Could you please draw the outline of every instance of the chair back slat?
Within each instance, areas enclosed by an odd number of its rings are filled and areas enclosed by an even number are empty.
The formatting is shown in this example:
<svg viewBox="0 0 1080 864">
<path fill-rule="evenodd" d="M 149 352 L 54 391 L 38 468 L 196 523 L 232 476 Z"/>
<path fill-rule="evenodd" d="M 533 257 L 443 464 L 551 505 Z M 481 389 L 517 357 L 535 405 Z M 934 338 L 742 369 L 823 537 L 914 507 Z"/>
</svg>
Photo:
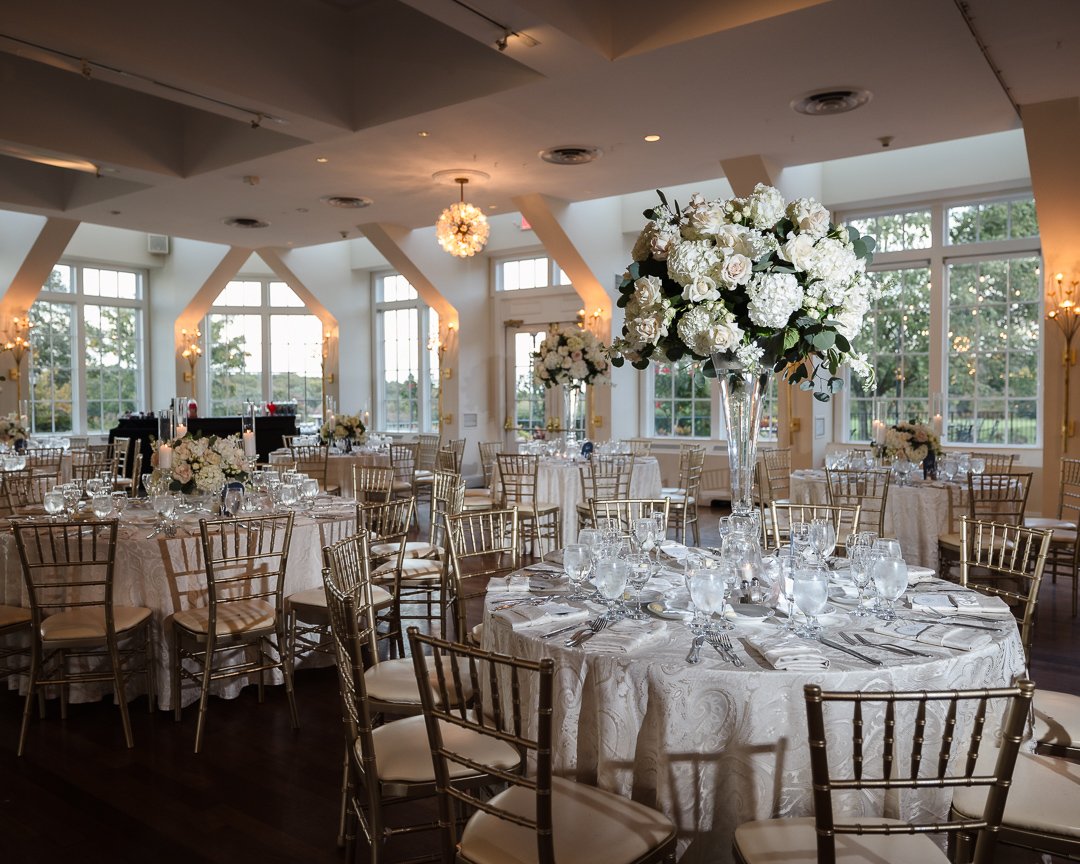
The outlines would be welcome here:
<svg viewBox="0 0 1080 864">
<path fill-rule="evenodd" d="M 444 589 L 451 605 L 458 641 L 465 641 L 469 633 L 467 614 L 468 601 L 484 595 L 489 578 L 507 575 L 520 567 L 520 527 L 517 509 L 460 512 L 443 516 L 444 532 L 449 550 L 448 583 Z M 467 588 L 467 581 L 476 586 L 472 592 Z"/>
<path fill-rule="evenodd" d="M 285 575 L 291 541 L 294 513 L 215 520 L 200 519 L 200 535 L 207 577 L 209 631 L 214 633 L 219 607 L 259 598 L 271 604 L 275 610 L 281 610 Z"/>
<path fill-rule="evenodd" d="M 833 506 L 860 506 L 861 522 L 866 530 L 876 530 L 879 535 L 884 534 L 884 519 L 891 476 L 889 469 L 830 469 L 826 469 L 829 504 Z"/>
<path fill-rule="evenodd" d="M 969 515 L 972 520 L 979 520 L 1016 525 L 1022 525 L 1032 478 L 1032 472 L 1021 472 L 1017 473 L 985 473 L 980 475 L 968 474 L 968 489 Z"/>
<path fill-rule="evenodd" d="M 767 483 L 769 501 L 787 501 L 790 497 L 791 451 L 790 448 L 773 448 L 760 450 L 760 461 L 764 466 Z"/>
<path fill-rule="evenodd" d="M 389 466 L 362 465 L 353 463 L 352 472 L 354 496 L 359 503 L 384 503 L 390 500 L 394 478 L 394 469 Z"/>
<path fill-rule="evenodd" d="M 117 529 L 117 520 L 89 522 L 13 522 L 13 529 L 32 615 L 37 627 L 45 617 L 65 610 L 90 607 L 103 607 L 110 633 L 112 628 L 113 583 Z"/>
<path fill-rule="evenodd" d="M 631 535 L 634 522 L 639 519 L 651 519 L 654 512 L 662 512 L 664 516 L 664 530 L 666 534 L 670 508 L 670 498 L 666 497 L 658 499 L 593 500 L 591 504 L 593 525 L 601 527 L 607 520 L 616 522 L 621 536 L 627 537 Z"/>
<path fill-rule="evenodd" d="M 480 455 L 481 466 L 483 474 L 483 480 L 485 488 L 491 488 L 494 468 L 496 456 L 504 451 L 504 444 L 501 440 L 491 442 L 479 442 L 478 447 Z"/>
</svg>

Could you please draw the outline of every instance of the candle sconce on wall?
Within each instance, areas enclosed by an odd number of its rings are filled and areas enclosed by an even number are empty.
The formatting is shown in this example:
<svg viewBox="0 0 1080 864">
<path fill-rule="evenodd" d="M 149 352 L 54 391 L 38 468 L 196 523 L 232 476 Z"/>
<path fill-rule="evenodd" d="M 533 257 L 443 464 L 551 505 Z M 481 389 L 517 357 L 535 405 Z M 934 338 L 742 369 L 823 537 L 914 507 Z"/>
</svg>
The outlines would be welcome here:
<svg viewBox="0 0 1080 864">
<path fill-rule="evenodd" d="M 183 327 L 181 331 L 181 342 L 182 346 L 181 357 L 189 364 L 189 370 L 183 373 L 183 381 L 192 383 L 192 395 L 195 396 L 195 371 L 203 352 L 201 346 L 201 332 L 197 327 L 190 331 Z"/>
<path fill-rule="evenodd" d="M 1070 369 L 1077 363 L 1076 353 L 1071 344 L 1080 324 L 1077 303 L 1080 292 L 1080 279 L 1073 273 L 1068 279 L 1059 271 L 1048 283 L 1046 301 L 1046 318 L 1056 324 L 1060 330 L 1065 341 L 1065 347 L 1062 357 L 1062 364 L 1064 371 L 1064 388 L 1063 419 L 1061 429 L 1063 452 L 1067 450 L 1068 439 L 1076 434 L 1076 422 L 1070 418 Z"/>
<path fill-rule="evenodd" d="M 17 395 L 17 404 L 21 404 L 22 400 L 21 389 L 21 368 L 23 359 L 31 347 L 29 337 L 33 324 L 27 315 L 23 317 L 14 316 L 12 320 L 12 329 L 13 335 L 6 340 L 3 345 L 3 350 L 11 352 L 15 365 L 9 371 L 9 377 L 16 381 Z"/>
</svg>

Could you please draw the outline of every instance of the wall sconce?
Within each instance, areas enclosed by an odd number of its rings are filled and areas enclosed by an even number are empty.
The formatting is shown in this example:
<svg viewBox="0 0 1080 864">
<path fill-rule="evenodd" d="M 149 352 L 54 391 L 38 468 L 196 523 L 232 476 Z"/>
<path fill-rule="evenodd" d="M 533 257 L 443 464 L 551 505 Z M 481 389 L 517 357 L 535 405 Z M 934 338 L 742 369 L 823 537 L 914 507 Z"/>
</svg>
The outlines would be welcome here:
<svg viewBox="0 0 1080 864">
<path fill-rule="evenodd" d="M 9 377 L 15 380 L 17 387 L 17 404 L 21 405 L 22 400 L 21 391 L 21 366 L 23 359 L 30 347 L 29 335 L 33 325 L 27 313 L 25 317 L 14 316 L 12 320 L 12 329 L 15 334 L 4 342 L 3 350 L 11 352 L 15 365 L 9 372 Z"/>
<path fill-rule="evenodd" d="M 1070 368 L 1076 364 L 1076 353 L 1072 346 L 1072 341 L 1080 324 L 1077 307 L 1079 279 L 1074 273 L 1067 282 L 1063 273 L 1059 272 L 1048 285 L 1046 301 L 1046 319 L 1058 325 L 1065 341 L 1062 363 L 1064 370 L 1064 395 L 1062 431 L 1062 452 L 1066 451 L 1069 438 L 1075 435 L 1076 427 L 1075 421 L 1070 419 Z"/>
<path fill-rule="evenodd" d="M 436 414 L 440 427 L 452 423 L 453 414 L 443 414 L 443 405 L 444 387 L 440 381 L 452 379 L 453 375 L 453 369 L 445 366 L 444 359 L 450 343 L 455 337 L 457 332 L 458 322 L 454 320 L 446 323 L 446 341 L 442 339 L 440 332 L 436 331 L 430 335 L 427 341 L 427 349 L 429 353 L 433 352 L 437 354 L 440 382 L 437 395 L 437 410 Z"/>
<path fill-rule="evenodd" d="M 329 360 L 331 344 L 333 338 L 333 334 L 329 332 L 324 332 L 322 340 L 322 345 L 321 350 L 323 378 L 326 383 L 333 384 L 335 380 L 335 376 L 333 372 L 327 372 L 327 368 Z"/>
<path fill-rule="evenodd" d="M 189 370 L 183 374 L 184 381 L 192 383 L 192 395 L 195 396 L 195 370 L 202 354 L 202 350 L 200 342 L 201 332 L 197 327 L 189 332 L 185 327 L 181 331 L 181 340 L 183 347 L 180 355 L 189 364 Z"/>
</svg>

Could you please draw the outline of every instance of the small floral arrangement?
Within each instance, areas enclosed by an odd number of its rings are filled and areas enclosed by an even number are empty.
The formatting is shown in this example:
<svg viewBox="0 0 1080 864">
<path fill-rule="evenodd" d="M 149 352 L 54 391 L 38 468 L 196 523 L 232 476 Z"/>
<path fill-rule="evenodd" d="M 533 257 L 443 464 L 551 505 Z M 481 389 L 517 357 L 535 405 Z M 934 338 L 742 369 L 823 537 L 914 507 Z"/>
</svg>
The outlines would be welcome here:
<svg viewBox="0 0 1080 864">
<path fill-rule="evenodd" d="M 574 325 L 560 325 L 552 324 L 545 339 L 540 344 L 538 350 L 534 355 L 534 379 L 548 388 L 563 384 L 571 385 L 609 383 L 610 364 L 603 345 L 597 337 L 589 331 Z"/>
<path fill-rule="evenodd" d="M 320 428 L 319 437 L 324 444 L 333 440 L 340 441 L 345 440 L 363 442 L 366 437 L 366 427 L 358 415 L 336 415 L 327 420 Z"/>
<path fill-rule="evenodd" d="M 883 447 L 884 455 L 896 458 L 904 458 L 915 463 L 923 462 L 928 456 L 933 456 L 935 461 L 942 451 L 939 437 L 927 425 L 911 423 L 899 423 L 894 426 L 887 428 Z"/>
<path fill-rule="evenodd" d="M 170 473 L 170 490 L 189 494 L 199 492 L 218 493 L 231 481 L 243 482 L 247 477 L 247 459 L 239 436 L 228 437 L 187 435 L 187 436 L 167 442 L 172 450 Z M 156 469 L 159 465 L 161 441 L 154 441 L 151 462 Z"/>
<path fill-rule="evenodd" d="M 28 440 L 28 433 L 23 423 L 22 418 L 17 414 L 11 413 L 0 418 L 0 443 L 11 446 L 15 446 L 16 442 Z"/>
<path fill-rule="evenodd" d="M 843 385 L 836 373 L 844 362 L 865 380 L 873 382 L 873 373 L 866 356 L 851 346 L 881 289 L 865 274 L 876 242 L 872 238 L 832 223 L 829 211 L 811 197 L 787 202 L 777 189 L 759 183 L 749 197 L 710 201 L 695 193 L 684 209 L 670 208 L 661 192 L 661 205 L 644 212 L 649 221 L 634 245 L 631 264 L 621 282 L 618 305 L 626 310 L 623 334 L 611 347 L 612 363 L 618 367 L 627 359 L 638 369 L 647 368 L 651 360 L 674 362 L 687 355 L 701 360 L 715 356 L 749 369 L 788 370 L 786 377 L 824 402 Z"/>
</svg>

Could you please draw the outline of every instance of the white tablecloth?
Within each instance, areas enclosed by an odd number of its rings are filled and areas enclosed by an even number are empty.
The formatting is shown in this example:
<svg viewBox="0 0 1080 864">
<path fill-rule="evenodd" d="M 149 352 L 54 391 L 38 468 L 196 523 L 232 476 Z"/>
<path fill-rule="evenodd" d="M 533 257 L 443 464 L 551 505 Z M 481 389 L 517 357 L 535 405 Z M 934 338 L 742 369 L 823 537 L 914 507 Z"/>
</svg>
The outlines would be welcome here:
<svg viewBox="0 0 1080 864">
<path fill-rule="evenodd" d="M 153 609 L 152 635 L 155 641 L 158 706 L 165 711 L 171 708 L 170 679 L 172 661 L 171 640 L 171 615 L 178 610 L 206 604 L 206 581 L 197 520 L 188 520 L 173 538 L 157 537 L 146 539 L 153 527 L 143 524 L 121 524 L 118 534 L 114 582 L 114 603 L 118 605 L 143 606 Z M 283 595 L 321 586 L 322 548 L 347 536 L 355 531 L 355 511 L 343 503 L 340 517 L 315 519 L 299 515 L 295 518 Z M 13 534 L 0 535 L 0 603 L 30 607 Z M 112 689 L 110 685 L 89 684 L 70 687 L 72 702 L 95 701 Z M 211 690 L 216 695 L 233 699 L 249 681 L 236 677 L 213 683 Z M 198 700 L 198 689 L 188 684 L 181 691 L 184 706 Z M 145 691 L 141 677 L 129 682 L 128 691 L 132 698 Z M 12 677 L 10 686 L 25 685 Z M 281 683 L 280 675 L 275 675 L 272 683 Z"/>
<path fill-rule="evenodd" d="M 540 460 L 537 476 L 536 499 L 540 502 L 557 504 L 561 510 L 561 527 L 563 542 L 568 543 L 577 538 L 577 505 L 584 501 L 581 477 L 582 462 L 546 458 Z M 642 499 L 659 498 L 661 494 L 661 476 L 658 461 L 653 457 L 640 457 L 635 459 L 629 490 L 629 497 Z M 497 495 L 501 493 L 497 462 L 493 470 L 493 487 Z"/>
<path fill-rule="evenodd" d="M 899 486 L 894 482 L 890 483 L 884 521 L 885 534 L 899 540 L 906 561 L 911 564 L 938 569 L 938 536 L 949 532 L 948 513 L 949 491 L 946 483 L 937 481 L 928 482 L 919 480 L 907 486 Z M 822 469 L 792 471 L 790 495 L 792 503 L 828 504 L 827 477 Z"/>
<path fill-rule="evenodd" d="M 353 485 L 353 466 L 387 466 L 391 464 L 389 454 L 384 452 L 366 451 L 355 451 L 348 454 L 330 454 L 327 467 L 327 483 L 329 487 L 340 486 L 342 497 L 355 498 L 355 492 Z M 291 454 L 288 450 L 272 452 L 268 458 L 271 465 L 291 466 L 293 462 Z"/>
<path fill-rule="evenodd" d="M 833 664 L 826 672 L 775 672 L 748 649 L 742 639 L 768 625 L 738 624 L 731 637 L 747 668 L 735 669 L 706 645 L 699 665 L 685 663 L 691 636 L 682 622 L 618 622 L 604 636 L 644 626 L 661 628 L 655 640 L 625 653 L 606 653 L 587 644 L 582 649 L 566 648 L 561 638 L 542 640 L 539 636 L 558 627 L 555 622 L 514 631 L 503 614 L 492 615 L 490 607 L 485 612 L 484 647 L 528 659 L 553 658 L 556 664 L 554 719 L 555 770 L 558 775 L 572 777 L 658 808 L 678 824 L 680 862 L 730 862 L 734 827 L 747 820 L 813 815 L 803 685 L 813 682 L 835 690 L 913 690 L 1008 686 L 1024 669 L 1023 650 L 1015 625 L 1007 618 L 999 635 L 986 647 L 966 653 L 925 648 L 942 659 L 903 658 L 872 651 L 888 665 L 876 668 L 831 649 L 823 649 Z M 906 818 L 947 813 L 948 793 L 931 792 L 903 800 L 900 815 Z M 838 735 L 850 755 L 850 712 Z M 854 619 L 842 626 L 848 630 L 864 626 Z M 868 737 L 867 759 L 876 746 Z"/>
</svg>

